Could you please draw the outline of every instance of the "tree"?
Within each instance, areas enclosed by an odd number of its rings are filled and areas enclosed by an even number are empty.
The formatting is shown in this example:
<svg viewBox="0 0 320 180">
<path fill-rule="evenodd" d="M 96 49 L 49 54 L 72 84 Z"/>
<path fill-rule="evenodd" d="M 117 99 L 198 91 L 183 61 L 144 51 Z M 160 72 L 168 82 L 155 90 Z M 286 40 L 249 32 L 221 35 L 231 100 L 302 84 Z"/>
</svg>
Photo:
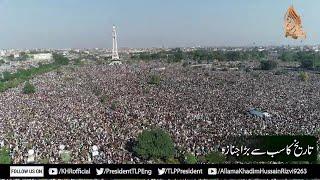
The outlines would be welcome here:
<svg viewBox="0 0 320 180">
<path fill-rule="evenodd" d="M 165 162 L 168 164 L 180 164 L 180 161 L 177 159 L 173 157 L 169 157 Z"/>
<path fill-rule="evenodd" d="M 40 159 L 39 162 L 41 164 L 49 164 L 49 158 L 42 158 L 44 159 Z"/>
<path fill-rule="evenodd" d="M 278 64 L 277 63 L 276 61 L 270 60 L 264 60 L 260 62 L 260 68 L 263 70 L 271 70 L 276 68 Z"/>
<path fill-rule="evenodd" d="M 100 87 L 93 85 L 93 90 L 92 91 L 95 96 L 100 96 L 102 92 L 102 89 Z"/>
<path fill-rule="evenodd" d="M 0 149 L 0 164 L 9 164 L 11 163 L 11 159 L 9 151 L 9 149 L 3 147 L 3 148 Z"/>
<path fill-rule="evenodd" d="M 25 52 L 21 52 L 23 53 L 20 53 L 20 56 L 18 60 L 23 61 L 27 60 L 29 57 Z"/>
<path fill-rule="evenodd" d="M 0 65 L 4 64 L 6 62 L 2 59 L 0 59 Z"/>
<path fill-rule="evenodd" d="M 226 53 L 226 57 L 228 61 L 236 61 L 240 60 L 240 53 L 236 51 L 231 51 Z"/>
<path fill-rule="evenodd" d="M 216 51 L 212 53 L 213 59 L 216 59 L 220 61 L 225 61 L 226 60 L 226 56 L 220 51 Z"/>
<path fill-rule="evenodd" d="M 182 63 L 182 67 L 186 67 L 190 64 L 186 61 L 185 61 Z"/>
<path fill-rule="evenodd" d="M 0 92 L 4 92 L 6 89 L 6 84 L 2 82 L 0 82 Z"/>
<path fill-rule="evenodd" d="M 10 72 L 6 71 L 5 71 L 1 74 L 3 74 L 3 78 L 2 81 L 7 81 L 11 79 L 12 79 L 12 74 Z"/>
<path fill-rule="evenodd" d="M 107 95 L 102 95 L 100 98 L 100 102 L 102 103 L 106 103 L 108 99 Z"/>
<path fill-rule="evenodd" d="M 36 89 L 34 85 L 33 85 L 28 81 L 27 81 L 24 86 L 23 91 L 24 94 L 30 94 L 35 93 Z"/>
<path fill-rule="evenodd" d="M 118 106 L 118 101 L 112 101 L 110 108 L 113 110 L 116 110 Z"/>
<path fill-rule="evenodd" d="M 156 85 L 160 84 L 160 80 L 161 80 L 159 75 L 151 75 L 148 82 L 150 84 Z"/>
<path fill-rule="evenodd" d="M 164 131 L 159 129 L 154 129 L 156 130 L 145 130 L 140 134 L 138 136 L 136 145 L 133 148 L 133 150 L 136 154 L 144 159 L 168 159 L 173 157 L 174 155 L 174 145 L 172 140 L 168 133 Z"/>
<path fill-rule="evenodd" d="M 204 60 L 207 60 L 208 58 L 208 52 L 202 49 L 198 49 L 200 50 L 195 50 L 192 55 L 193 57 L 192 59 L 196 60 L 199 64 L 200 63 Z"/>
<path fill-rule="evenodd" d="M 208 161 L 206 162 L 218 164 L 219 163 L 224 163 L 226 161 L 226 157 L 221 153 L 219 152 L 214 151 L 210 152 L 210 153 L 206 155 L 205 159 Z"/>
<path fill-rule="evenodd" d="M 80 58 L 78 58 L 74 60 L 74 64 L 77 65 L 83 65 L 84 64 Z"/>
<path fill-rule="evenodd" d="M 190 153 L 186 153 L 185 155 L 184 162 L 187 164 L 196 164 L 197 162 L 197 157 Z"/>
<path fill-rule="evenodd" d="M 291 61 L 295 61 L 296 60 L 295 55 L 293 52 L 288 52 L 286 51 L 282 53 L 279 58 L 280 60 L 288 62 Z"/>
<path fill-rule="evenodd" d="M 13 61 L 15 59 L 13 54 L 12 54 L 8 56 L 9 61 Z"/>
<path fill-rule="evenodd" d="M 315 58 L 315 54 L 311 52 L 308 52 L 300 51 L 296 53 L 295 57 L 297 61 L 302 61 L 300 62 L 307 60 L 313 60 Z"/>
<path fill-rule="evenodd" d="M 53 57 L 55 64 L 60 65 L 68 65 L 69 63 L 69 59 L 68 58 L 63 56 L 64 55 L 57 54 L 53 54 Z"/>
<path fill-rule="evenodd" d="M 309 78 L 309 77 L 308 73 L 304 72 L 300 72 L 299 74 L 299 78 L 303 81 L 307 81 Z"/>
<path fill-rule="evenodd" d="M 312 69 L 314 65 L 314 64 L 313 60 L 309 59 L 305 59 L 307 60 L 302 60 L 301 63 L 301 67 L 300 65 L 301 68 Z"/>
<path fill-rule="evenodd" d="M 177 48 L 173 50 L 174 57 L 176 61 L 179 61 L 183 59 L 183 55 L 184 55 L 183 51 L 179 48 Z"/>
<path fill-rule="evenodd" d="M 61 153 L 61 160 L 65 163 L 67 163 L 71 161 L 71 155 L 69 151 L 65 151 Z"/>
</svg>

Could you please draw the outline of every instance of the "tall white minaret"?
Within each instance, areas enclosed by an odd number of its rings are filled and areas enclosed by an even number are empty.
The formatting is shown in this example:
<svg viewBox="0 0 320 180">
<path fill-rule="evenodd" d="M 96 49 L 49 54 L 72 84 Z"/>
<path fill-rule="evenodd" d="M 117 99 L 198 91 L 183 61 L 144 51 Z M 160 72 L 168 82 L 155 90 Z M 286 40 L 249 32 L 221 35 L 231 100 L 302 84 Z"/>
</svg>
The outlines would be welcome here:
<svg viewBox="0 0 320 180">
<path fill-rule="evenodd" d="M 117 37 L 116 28 L 113 24 L 113 32 L 112 30 L 113 42 L 112 56 L 112 60 L 119 60 L 118 50 L 117 43 Z"/>
</svg>

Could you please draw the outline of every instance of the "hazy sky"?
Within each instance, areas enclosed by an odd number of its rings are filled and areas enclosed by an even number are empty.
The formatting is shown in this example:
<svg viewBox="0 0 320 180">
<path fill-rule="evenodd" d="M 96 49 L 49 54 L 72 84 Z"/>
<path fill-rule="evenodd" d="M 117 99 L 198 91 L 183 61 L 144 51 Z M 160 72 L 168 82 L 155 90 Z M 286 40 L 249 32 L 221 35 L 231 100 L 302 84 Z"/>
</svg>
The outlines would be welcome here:
<svg viewBox="0 0 320 180">
<path fill-rule="evenodd" d="M 117 26 L 120 47 L 155 47 L 198 46 L 232 46 L 253 45 L 254 41 L 256 45 L 308 44 L 320 44 L 320 0 L 314 0 L 0 0 L 0 48 L 88 48 L 103 47 L 110 48 L 112 44 L 111 33 L 113 23 Z M 304 28 L 307 33 L 307 40 L 301 42 L 284 38 L 283 31 L 283 21 L 285 11 L 292 3 L 302 18 Z"/>
</svg>

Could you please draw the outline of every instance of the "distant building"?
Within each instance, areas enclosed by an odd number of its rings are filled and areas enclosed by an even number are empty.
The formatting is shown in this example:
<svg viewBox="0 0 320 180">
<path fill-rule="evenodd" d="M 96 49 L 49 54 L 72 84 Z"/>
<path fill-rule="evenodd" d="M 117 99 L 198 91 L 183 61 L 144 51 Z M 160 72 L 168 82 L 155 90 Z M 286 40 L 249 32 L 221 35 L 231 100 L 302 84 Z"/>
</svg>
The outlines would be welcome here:
<svg viewBox="0 0 320 180">
<path fill-rule="evenodd" d="M 16 53 L 17 54 L 13 54 L 14 59 L 15 58 L 19 58 L 20 56 L 20 54 Z"/>
<path fill-rule="evenodd" d="M 53 55 L 50 53 L 41 53 L 39 54 L 34 54 L 33 56 L 35 61 L 36 60 L 49 60 L 53 58 Z"/>
<path fill-rule="evenodd" d="M 2 50 L 1 49 L 0 54 L 1 57 L 6 55 L 6 52 Z"/>
</svg>

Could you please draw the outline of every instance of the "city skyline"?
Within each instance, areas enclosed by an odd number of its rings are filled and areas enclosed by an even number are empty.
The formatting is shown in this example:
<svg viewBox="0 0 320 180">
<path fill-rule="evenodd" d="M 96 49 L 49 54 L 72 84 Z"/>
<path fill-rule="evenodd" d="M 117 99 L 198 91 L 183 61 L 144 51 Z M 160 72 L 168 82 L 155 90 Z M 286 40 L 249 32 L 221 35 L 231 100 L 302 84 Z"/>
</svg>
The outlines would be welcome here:
<svg viewBox="0 0 320 180">
<path fill-rule="evenodd" d="M 282 45 L 312 45 L 319 44 L 320 27 L 317 26 L 317 17 L 320 17 L 320 13 L 316 8 L 320 3 L 316 1 L 286 0 L 280 2 L 275 0 L 262 1 L 246 0 L 214 1 L 205 0 L 200 2 L 176 0 L 153 1 L 139 0 L 134 1 L 122 0 L 117 1 L 111 0 L 106 1 L 98 0 L 71 0 L 67 1 L 37 0 L 24 1 L 20 0 L 0 0 L 0 49 L 15 48 L 19 49 L 30 48 L 112 48 L 112 24 L 117 25 L 119 47 L 139 48 L 154 47 L 181 47 L 204 46 L 223 46 Z M 307 33 L 307 39 L 303 41 L 286 39 L 283 32 L 283 17 L 286 10 L 292 3 L 302 18 L 303 27 Z"/>
</svg>

